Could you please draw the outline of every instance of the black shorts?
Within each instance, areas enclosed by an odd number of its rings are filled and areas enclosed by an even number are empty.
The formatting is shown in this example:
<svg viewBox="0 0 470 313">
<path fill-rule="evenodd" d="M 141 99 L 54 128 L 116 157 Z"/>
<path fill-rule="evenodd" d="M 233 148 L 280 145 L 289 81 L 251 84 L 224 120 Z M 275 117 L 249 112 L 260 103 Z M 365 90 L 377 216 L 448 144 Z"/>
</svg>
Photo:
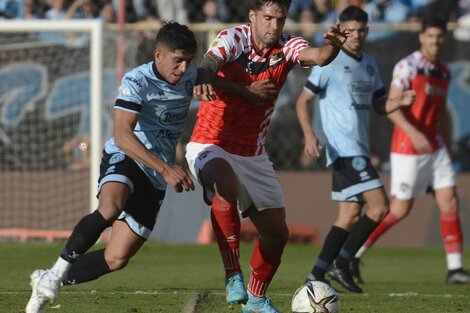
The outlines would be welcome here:
<svg viewBox="0 0 470 313">
<path fill-rule="evenodd" d="M 126 222 L 132 231 L 137 235 L 145 239 L 148 239 L 155 225 L 158 214 L 165 195 L 165 191 L 155 188 L 143 170 L 130 158 L 124 154 L 120 153 L 109 154 L 104 151 L 100 167 L 99 190 L 106 182 L 119 182 L 125 184 L 129 187 L 130 193 L 128 200 L 124 209 L 118 219 Z"/>
<path fill-rule="evenodd" d="M 345 202 L 365 202 L 361 194 L 367 191 L 378 188 L 383 187 L 383 185 L 376 170 L 370 162 L 369 157 L 359 156 L 353 157 L 341 157 L 336 159 L 332 165 L 332 172 L 333 176 L 332 185 L 332 199 L 336 201 Z"/>
</svg>

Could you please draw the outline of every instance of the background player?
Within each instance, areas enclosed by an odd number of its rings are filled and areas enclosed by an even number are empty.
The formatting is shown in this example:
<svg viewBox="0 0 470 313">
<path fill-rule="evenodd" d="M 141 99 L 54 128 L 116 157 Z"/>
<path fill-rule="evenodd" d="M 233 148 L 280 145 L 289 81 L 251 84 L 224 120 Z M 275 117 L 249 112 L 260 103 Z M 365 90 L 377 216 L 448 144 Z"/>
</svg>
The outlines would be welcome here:
<svg viewBox="0 0 470 313">
<path fill-rule="evenodd" d="M 81 219 L 74 229 L 61 255 L 50 270 L 35 270 L 31 276 L 32 295 L 26 307 L 26 313 L 44 312 L 46 304 L 56 298 L 60 283 L 71 284 L 89 281 L 107 273 L 121 269 L 126 266 L 129 260 L 140 248 L 148 238 L 154 226 L 168 184 L 178 192 L 195 188 L 189 174 L 179 166 L 173 165 L 176 146 L 185 124 L 185 118 L 189 109 L 198 72 L 195 66 L 190 64 L 196 52 L 197 44 L 193 33 L 185 26 L 174 22 L 164 24 L 157 35 L 155 43 L 154 61 L 137 67 L 124 76 L 114 108 L 114 136 L 106 142 L 100 169 L 99 190 L 99 206 L 97 210 Z M 106 249 L 85 253 L 96 241 L 104 229 L 113 224 L 111 237 Z M 211 96 L 208 92 L 210 86 L 203 84 L 199 91 L 201 96 Z"/>
<path fill-rule="evenodd" d="M 297 63 L 307 66 L 327 64 L 335 57 L 347 35 L 338 29 L 330 29 L 325 35 L 327 45 L 317 48 L 310 48 L 304 39 L 282 34 L 291 0 L 253 0 L 249 16 L 250 24 L 223 30 L 212 43 L 203 60 L 203 66 L 219 78 L 213 81 L 217 97 L 216 101 L 202 102 L 199 111 L 191 141 L 187 146 L 187 159 L 191 170 L 204 187 L 205 201 L 212 205 L 211 216 L 213 227 L 224 265 L 227 300 L 229 304 L 247 302 L 244 312 L 259 312 L 270 313 L 278 311 L 265 295 L 268 287 L 280 263 L 284 247 L 288 239 L 288 231 L 285 221 L 285 205 L 280 185 L 265 149 L 265 137 L 276 98 L 291 68 Z M 251 272 L 247 295 L 239 262 L 240 221 L 237 209 L 237 200 L 244 217 L 248 215 L 260 234 L 251 259 Z M 226 84 L 217 84 L 220 79 Z"/>
<path fill-rule="evenodd" d="M 470 283 L 470 274 L 463 270 L 462 252 L 463 246 L 462 234 L 459 218 L 458 199 L 456 188 L 455 176 L 447 149 L 440 133 L 439 122 L 445 109 L 447 92 L 450 79 L 450 72 L 446 64 L 439 59 L 439 54 L 444 44 L 447 30 L 445 21 L 437 17 L 428 17 L 423 20 L 419 36 L 420 50 L 415 52 L 398 62 L 394 69 L 390 92 L 390 97 L 398 97 L 408 90 L 413 90 L 417 93 L 416 103 L 412 106 L 396 111 L 388 116 L 394 125 L 391 147 L 391 194 L 393 198 L 391 204 L 391 211 L 363 245 L 356 255 L 358 259 L 385 231 L 408 215 L 413 205 L 415 197 L 424 195 L 430 187 L 440 210 L 441 233 L 445 246 L 448 272 L 445 282 L 450 284 L 461 283 Z M 356 258 L 354 272 L 362 282 L 359 273 L 358 261 Z"/>
<path fill-rule="evenodd" d="M 399 106 L 412 104 L 415 92 L 408 92 L 399 97 L 385 101 L 386 95 L 375 61 L 362 51 L 368 31 L 368 16 L 360 7 L 348 6 L 339 16 L 341 27 L 351 34 L 336 59 L 327 66 L 313 69 L 297 102 L 297 113 L 305 139 L 304 153 L 312 157 L 319 157 L 321 147 L 311 127 L 308 105 L 315 95 L 319 96 L 320 113 L 322 125 L 326 138 L 327 165 L 332 166 L 333 182 L 332 198 L 340 204 L 338 217 L 325 239 L 322 250 L 306 280 L 325 280 L 325 273 L 330 266 L 328 274 L 349 291 L 360 293 L 361 289 L 353 280 L 348 266 L 350 260 L 370 234 L 389 211 L 388 202 L 383 186 L 375 169 L 369 160 L 369 121 L 371 108 L 382 114 L 396 110 Z M 369 204 L 366 212 L 360 216 L 364 203 Z"/>
</svg>

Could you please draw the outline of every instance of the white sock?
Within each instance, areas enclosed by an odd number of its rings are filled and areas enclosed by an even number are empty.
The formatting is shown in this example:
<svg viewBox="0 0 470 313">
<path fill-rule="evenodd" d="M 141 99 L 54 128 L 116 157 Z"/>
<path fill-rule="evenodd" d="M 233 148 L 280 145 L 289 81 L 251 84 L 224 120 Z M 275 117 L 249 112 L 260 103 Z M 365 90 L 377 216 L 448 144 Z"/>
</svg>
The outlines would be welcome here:
<svg viewBox="0 0 470 313">
<path fill-rule="evenodd" d="M 361 258 L 363 254 L 367 251 L 367 248 L 365 246 L 361 246 L 361 248 L 359 249 L 355 255 L 355 258 Z"/>
<path fill-rule="evenodd" d="M 462 256 L 462 254 L 460 253 L 448 253 L 450 254 L 446 254 L 447 266 L 448 270 L 453 270 L 458 269 L 463 267 Z"/>
<path fill-rule="evenodd" d="M 58 277 L 59 277 L 61 281 L 64 279 L 68 271 L 72 265 L 72 264 L 65 260 L 60 257 L 59 257 L 53 266 L 50 270 L 53 273 Z"/>
</svg>

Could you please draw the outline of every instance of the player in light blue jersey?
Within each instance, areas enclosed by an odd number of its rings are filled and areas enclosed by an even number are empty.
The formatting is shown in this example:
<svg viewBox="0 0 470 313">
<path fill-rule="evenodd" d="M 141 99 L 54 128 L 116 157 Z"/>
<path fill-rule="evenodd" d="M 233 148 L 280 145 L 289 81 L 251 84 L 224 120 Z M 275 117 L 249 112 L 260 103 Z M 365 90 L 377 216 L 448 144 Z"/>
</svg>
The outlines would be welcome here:
<svg viewBox="0 0 470 313">
<path fill-rule="evenodd" d="M 190 64 L 196 52 L 197 44 L 194 35 L 186 26 L 171 22 L 163 25 L 156 37 L 154 55 L 154 61 L 137 67 L 124 76 L 114 108 L 114 136 L 106 142 L 100 167 L 99 190 L 99 205 L 97 210 L 81 219 L 74 229 L 61 255 L 50 270 L 35 270 L 31 276 L 32 294 L 26 308 L 26 313 L 44 312 L 48 302 L 52 302 L 56 298 L 60 284 L 74 284 L 93 280 L 104 274 L 124 268 L 130 259 L 147 240 L 154 226 L 168 184 L 178 192 L 193 190 L 194 186 L 189 173 L 184 169 L 174 164 L 176 146 L 184 127 L 198 73 L 203 73 Z M 106 248 L 88 253 L 85 252 L 96 242 L 103 230 L 112 225 L 113 229 L 110 240 Z M 197 91 L 200 99 L 209 100 L 213 93 L 211 85 L 198 82 Z"/>
<path fill-rule="evenodd" d="M 386 100 L 386 93 L 374 60 L 362 51 L 368 31 L 368 16 L 360 7 L 350 6 L 341 13 L 339 18 L 342 28 L 349 32 L 352 36 L 347 39 L 336 59 L 327 66 L 313 69 L 297 102 L 297 113 L 305 138 L 304 152 L 310 157 L 319 157 L 321 146 L 311 128 L 308 110 L 308 105 L 315 95 L 319 97 L 320 114 L 322 126 L 327 139 L 326 145 L 327 165 L 332 166 L 333 182 L 332 198 L 340 204 L 338 217 L 325 239 L 323 247 L 307 279 L 325 281 L 325 271 L 334 280 L 351 292 L 361 293 L 362 289 L 354 282 L 349 269 L 349 262 L 366 239 L 389 211 L 389 202 L 376 170 L 371 164 L 369 157 L 369 118 L 371 108 L 381 114 L 389 113 L 403 106 L 413 103 L 415 96 L 413 92 L 404 94 L 399 98 Z M 365 203 L 369 204 L 367 210 L 361 217 L 361 212 Z"/>
</svg>

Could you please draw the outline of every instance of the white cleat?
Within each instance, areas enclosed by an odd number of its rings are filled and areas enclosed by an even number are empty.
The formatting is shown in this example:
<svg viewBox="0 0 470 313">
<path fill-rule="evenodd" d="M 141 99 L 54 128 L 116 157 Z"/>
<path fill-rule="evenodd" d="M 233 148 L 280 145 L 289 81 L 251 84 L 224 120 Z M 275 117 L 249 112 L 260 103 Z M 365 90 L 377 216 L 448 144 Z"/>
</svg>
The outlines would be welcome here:
<svg viewBox="0 0 470 313">
<path fill-rule="evenodd" d="M 44 313 L 46 305 L 47 305 L 48 301 L 45 297 L 37 292 L 37 286 L 40 279 L 47 271 L 41 270 L 36 270 L 30 275 L 31 280 L 30 284 L 32 289 L 32 293 L 25 310 L 25 313 Z"/>
<path fill-rule="evenodd" d="M 61 285 L 61 281 L 59 277 L 49 270 L 43 271 L 39 275 L 34 273 L 42 270 L 38 270 L 33 272 L 32 276 L 38 276 L 36 288 L 37 293 L 45 297 L 48 301 L 52 303 L 56 298 L 58 294 L 60 285 Z"/>
</svg>

